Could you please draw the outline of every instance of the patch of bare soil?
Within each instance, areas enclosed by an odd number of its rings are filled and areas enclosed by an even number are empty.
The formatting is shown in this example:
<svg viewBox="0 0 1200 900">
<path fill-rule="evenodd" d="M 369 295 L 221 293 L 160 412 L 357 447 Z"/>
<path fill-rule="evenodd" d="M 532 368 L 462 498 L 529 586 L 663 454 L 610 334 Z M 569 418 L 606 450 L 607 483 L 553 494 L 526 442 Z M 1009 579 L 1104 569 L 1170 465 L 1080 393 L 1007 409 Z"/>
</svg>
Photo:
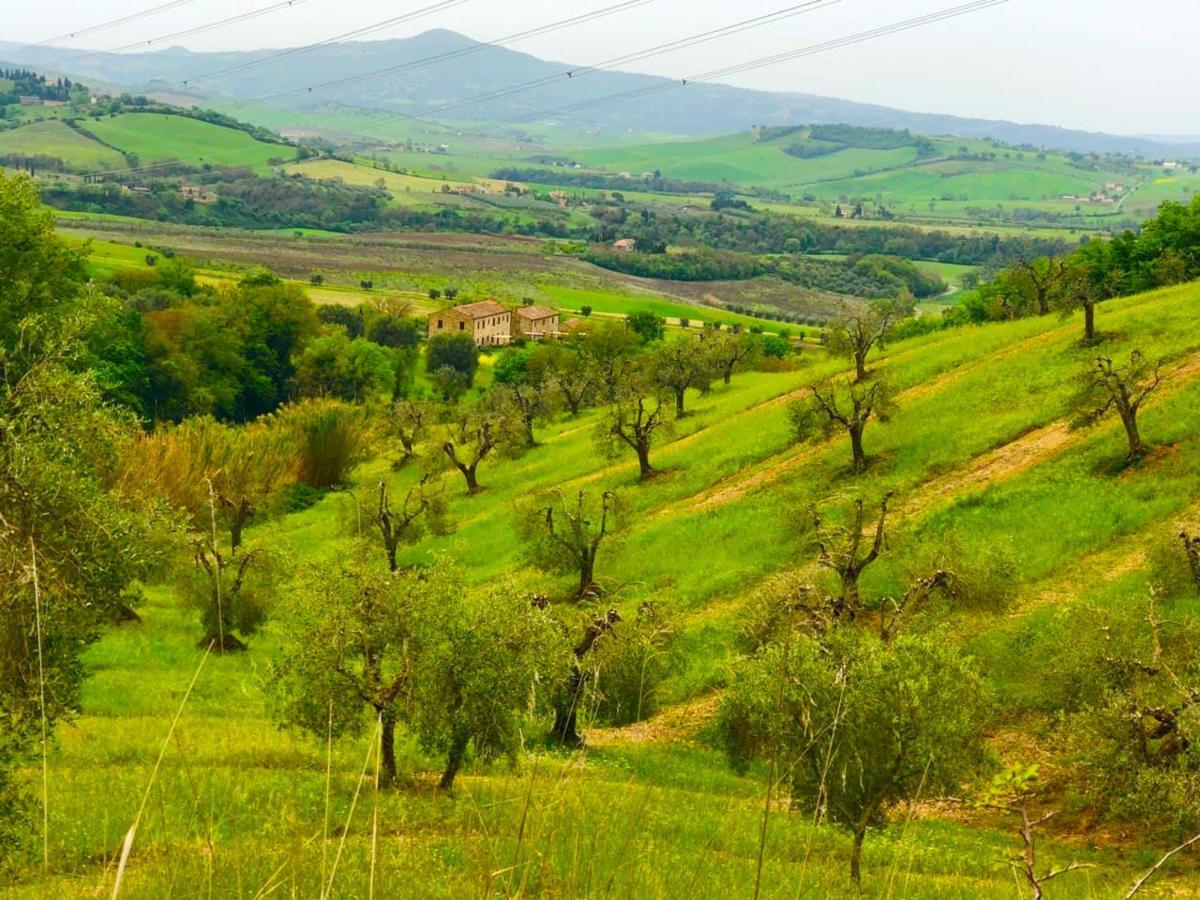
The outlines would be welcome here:
<svg viewBox="0 0 1200 900">
<path fill-rule="evenodd" d="M 595 747 L 656 743 L 688 743 L 694 741 L 698 733 L 715 715 L 721 700 L 720 693 L 711 693 L 665 709 L 647 720 L 619 728 L 593 729 L 586 734 L 586 744 Z"/>
</svg>

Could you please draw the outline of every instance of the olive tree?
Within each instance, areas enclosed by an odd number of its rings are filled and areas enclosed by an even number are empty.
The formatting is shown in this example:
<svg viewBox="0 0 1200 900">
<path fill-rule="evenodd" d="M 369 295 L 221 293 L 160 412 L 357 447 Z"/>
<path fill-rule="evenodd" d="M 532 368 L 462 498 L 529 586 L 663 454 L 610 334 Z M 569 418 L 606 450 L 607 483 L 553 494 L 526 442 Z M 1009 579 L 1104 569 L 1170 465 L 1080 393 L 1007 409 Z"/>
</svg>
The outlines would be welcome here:
<svg viewBox="0 0 1200 900">
<path fill-rule="evenodd" d="M 487 398 L 470 404 L 464 403 L 450 411 L 450 420 L 443 425 L 442 452 L 450 465 L 461 473 L 466 484 L 468 496 L 483 490 L 478 480 L 478 468 L 483 461 L 494 453 L 511 453 L 520 445 L 522 434 L 518 429 L 510 409 L 506 409 L 502 403 L 494 402 L 495 398 Z"/>
<path fill-rule="evenodd" d="M 674 407 L 662 388 L 647 372 L 629 366 L 614 386 L 607 412 L 598 422 L 595 433 L 596 444 L 602 453 L 611 458 L 615 457 L 623 446 L 635 452 L 638 460 L 640 479 L 645 480 L 656 474 L 650 459 L 650 452 L 659 436 L 672 430 L 674 423 Z"/>
<path fill-rule="evenodd" d="M 1146 454 L 1147 448 L 1138 428 L 1138 415 L 1147 398 L 1157 390 L 1161 383 L 1160 363 L 1152 366 L 1139 350 L 1134 350 L 1125 366 L 1117 366 L 1110 357 L 1098 357 L 1095 364 L 1082 376 L 1079 389 L 1070 402 L 1074 414 L 1073 427 L 1084 427 L 1096 424 L 1114 411 L 1119 415 L 1125 431 L 1128 446 L 1126 459 L 1133 462 Z"/>
<path fill-rule="evenodd" d="M 458 599 L 424 608 L 415 633 L 419 648 L 413 679 L 409 722 L 424 749 L 444 755 L 445 766 L 438 786 L 450 791 L 470 749 L 482 760 L 503 756 L 515 762 L 532 717 L 548 705 L 549 699 L 539 691 L 541 685 L 563 683 L 569 660 L 560 633 L 548 611 L 530 604 L 509 586 L 502 585 L 472 597 L 460 588 Z"/>
<path fill-rule="evenodd" d="M 283 612 L 284 647 L 272 670 L 273 714 L 280 724 L 299 727 L 323 738 L 361 731 L 367 723 L 366 710 L 381 729 L 381 783 L 391 785 L 396 777 L 395 737 L 397 726 L 405 716 L 418 647 L 415 641 L 415 618 L 426 605 L 456 601 L 443 578 L 427 578 L 415 571 L 394 576 L 367 562 L 364 547 L 342 557 L 336 568 L 312 566 L 304 571 Z"/>
<path fill-rule="evenodd" d="M 863 571 L 879 558 L 886 546 L 886 521 L 889 497 L 885 496 L 880 502 L 880 509 L 873 536 L 864 552 L 864 505 L 861 498 L 854 502 L 850 523 L 844 528 L 830 527 L 821 512 L 814 506 L 810 511 L 813 525 L 812 543 L 817 554 L 817 561 L 820 566 L 833 573 L 838 583 L 838 594 L 830 605 L 833 617 L 853 621 L 862 609 L 859 582 Z"/>
<path fill-rule="evenodd" d="M 269 614 L 273 598 L 269 564 L 261 549 L 253 549 L 238 556 L 223 552 L 215 533 L 197 538 L 194 543 L 195 570 L 189 575 L 183 575 L 179 580 L 180 593 L 184 601 L 197 610 L 204 633 L 198 644 L 202 649 L 210 647 L 217 653 L 238 652 L 246 649 L 246 644 L 237 636 L 246 637 L 259 631 Z"/>
<path fill-rule="evenodd" d="M 696 336 L 686 334 L 666 343 L 654 353 L 652 361 L 654 379 L 675 398 L 675 417 L 684 417 L 686 393 L 690 388 L 705 393 L 709 390 L 713 376 L 713 363 L 706 344 Z"/>
<path fill-rule="evenodd" d="M 840 429 L 849 436 L 852 452 L 852 471 L 857 475 L 867 468 L 867 459 L 862 438 L 868 423 L 873 419 L 885 422 L 889 420 L 894 408 L 892 393 L 886 382 L 878 380 L 867 383 L 851 383 L 836 379 L 809 386 L 810 396 L 793 402 L 788 409 L 796 441 L 803 441 L 829 437 Z"/>
<path fill-rule="evenodd" d="M 434 419 L 434 409 L 430 402 L 409 398 L 393 404 L 389 422 L 392 432 L 400 443 L 402 451 L 401 457 L 396 463 L 396 467 L 402 467 L 417 457 L 419 447 Z"/>
<path fill-rule="evenodd" d="M 738 666 L 720 710 L 720 725 L 732 762 L 742 768 L 757 758 L 772 761 L 774 771 L 783 773 L 794 806 L 846 829 L 851 835 L 850 878 L 860 883 L 862 847 L 869 828 L 885 825 L 890 809 L 917 796 L 937 796 L 952 791 L 985 760 L 982 724 L 988 705 L 983 682 L 943 634 L 904 635 L 889 644 L 859 629 L 839 629 L 820 641 L 801 633 L 771 644 Z"/>
<path fill-rule="evenodd" d="M 1118 295 L 1123 289 L 1119 267 L 1113 266 L 1109 257 L 1111 250 L 1105 241 L 1093 241 L 1076 251 L 1067 261 L 1052 299 L 1053 304 L 1065 317 L 1080 309 L 1084 316 L 1084 344 L 1096 343 L 1097 335 L 1095 319 L 1096 307 L 1103 301 Z"/>
<path fill-rule="evenodd" d="M 750 366 L 762 354 L 763 342 L 761 336 L 748 333 L 736 335 L 727 332 L 713 331 L 704 333 L 704 339 L 713 366 L 725 385 L 729 385 L 735 372 Z"/>
<path fill-rule="evenodd" d="M 853 310 L 838 317 L 830 324 L 826 339 L 827 346 L 832 352 L 850 357 L 855 364 L 855 383 L 866 381 L 868 374 L 866 366 L 867 357 L 872 349 L 885 343 L 902 311 L 894 301 L 877 301 L 862 308 Z"/>
<path fill-rule="evenodd" d="M 612 537 L 615 525 L 616 495 L 609 490 L 603 493 L 598 504 L 589 504 L 586 492 L 580 490 L 572 502 L 560 492 L 556 501 L 548 498 L 532 507 L 519 510 L 519 528 L 526 540 L 528 557 L 533 564 L 547 571 L 573 574 L 577 576 L 577 587 L 573 597 L 575 603 L 604 592 L 595 580 L 596 563 L 601 546 Z"/>
<path fill-rule="evenodd" d="M 386 480 L 379 483 L 377 505 L 371 517 L 380 533 L 389 571 L 397 572 L 397 553 L 401 544 L 410 544 L 419 540 L 427 532 L 438 534 L 446 533 L 448 526 L 446 519 L 446 504 L 443 484 L 430 473 L 425 473 L 418 483 L 408 489 L 400 505 L 394 509 L 390 499 L 390 492 Z"/>
</svg>

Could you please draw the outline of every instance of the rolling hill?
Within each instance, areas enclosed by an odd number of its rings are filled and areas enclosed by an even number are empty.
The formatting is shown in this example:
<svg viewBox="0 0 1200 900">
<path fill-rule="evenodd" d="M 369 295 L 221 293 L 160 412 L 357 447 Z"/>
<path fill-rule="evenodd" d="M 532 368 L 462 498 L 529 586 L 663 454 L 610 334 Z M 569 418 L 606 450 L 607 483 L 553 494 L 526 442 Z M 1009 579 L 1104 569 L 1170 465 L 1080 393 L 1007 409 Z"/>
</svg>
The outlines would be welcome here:
<svg viewBox="0 0 1200 900">
<path fill-rule="evenodd" d="M 1074 131 L 1051 126 L 923 114 L 807 94 L 753 91 L 716 84 L 693 84 L 684 89 L 595 107 L 576 113 L 553 114 L 553 110 L 612 95 L 670 84 L 669 79 L 615 71 L 598 71 L 478 105 L 448 111 L 444 119 L 531 127 L 545 120 L 624 133 L 628 128 L 653 134 L 702 135 L 746 130 L 757 124 L 842 123 L 1002 141 L 1074 151 L 1128 153 L 1155 158 L 1200 157 L 1200 144 Z M 501 47 L 490 47 L 453 59 L 339 87 L 336 93 L 294 94 L 271 102 L 294 110 L 336 105 L 438 117 L 434 108 L 507 85 L 537 80 L 584 68 L 580 64 L 548 61 Z M 286 59 L 200 82 L 197 100 L 205 102 L 227 98 L 242 101 L 297 89 L 297 72 L 303 72 L 303 84 L 314 84 L 473 48 L 479 43 L 454 32 L 435 30 L 407 39 L 329 45 L 305 54 L 300 60 Z M 80 60 L 76 51 L 0 43 L 0 58 L 104 81 L 129 90 L 168 93 L 175 103 L 186 92 L 182 82 L 270 56 L 274 51 L 195 53 L 179 48 L 132 54 L 92 54 Z"/>
<path fill-rule="evenodd" d="M 841 875 L 847 838 L 781 805 L 763 818 L 763 771 L 735 775 L 709 733 L 742 625 L 757 595 L 812 565 L 792 514 L 812 502 L 836 502 L 848 492 L 893 495 L 890 550 L 863 580 L 871 594 L 895 591 L 912 561 L 951 543 L 959 554 L 1012 553 L 1012 598 L 1001 608 L 951 609 L 947 637 L 973 656 L 1006 711 L 988 735 L 992 751 L 1006 763 L 1041 761 L 1050 778 L 1062 773 L 1046 670 L 1057 663 L 1068 624 L 1085 615 L 1095 627 L 1145 597 L 1146 544 L 1199 516 L 1200 339 L 1192 328 L 1200 287 L 1194 284 L 1108 303 L 1101 314 L 1114 356 L 1137 346 L 1165 359 L 1164 386 L 1144 412 L 1147 434 L 1159 449 L 1139 467 L 1116 472 L 1122 441 L 1119 422 L 1086 432 L 1069 429 L 1062 407 L 1091 352 L 1074 343 L 1080 324 L 1048 316 L 891 344 L 876 363 L 898 389 L 899 413 L 871 435 L 872 470 L 856 484 L 848 481 L 842 440 L 798 448 L 790 439 L 785 404 L 842 363 L 822 356 L 796 372 L 739 374 L 731 385 L 688 400 L 695 411 L 657 454 L 664 475 L 638 486 L 632 462 L 600 460 L 591 445 L 594 411 L 541 426 L 538 447 L 516 460 L 491 462 L 482 469 L 483 494 L 449 497 L 454 533 L 431 536 L 402 551 L 410 564 L 442 551 L 464 558 L 471 582 L 561 586 L 529 572 L 511 530 L 514 502 L 538 489 L 617 491 L 622 499 L 621 541 L 601 552 L 601 577 L 622 589 L 607 600 L 627 613 L 650 598 L 675 629 L 672 672 L 653 695 L 659 714 L 633 726 L 590 729 L 580 754 L 538 749 L 520 771 L 480 762 L 463 773 L 456 798 L 439 796 L 426 773 L 435 762 L 407 737 L 398 750 L 407 781 L 399 790 L 377 790 L 363 773 L 369 737 L 319 740 L 276 728 L 267 694 L 269 664 L 284 637 L 271 626 L 242 654 L 210 659 L 198 673 L 194 623 L 169 584 L 149 588 L 140 624 L 114 630 L 90 651 L 82 713 L 62 731 L 50 756 L 52 874 L 22 881 L 13 896 L 76 896 L 108 889 L 113 853 L 155 768 L 155 790 L 123 882 L 126 897 L 160 896 L 185 883 L 219 895 L 283 882 L 307 895 L 332 882 L 347 895 L 459 896 L 487 889 L 574 897 L 589 894 L 678 896 L 681 880 L 695 879 L 705 892 L 744 893 L 762 865 L 762 896 L 857 896 Z M 868 839 L 864 887 L 876 894 L 902 883 L 904 897 L 1007 897 L 1014 889 L 1006 861 L 1018 841 L 1005 816 L 967 807 L 922 803 L 902 811 Z M 1109 844 L 1070 816 L 1039 839 L 1040 859 L 1095 866 L 1060 883 L 1073 896 L 1106 897 L 1126 887 L 1159 853 Z M 251 529 L 248 539 L 310 562 L 335 557 L 353 531 L 353 501 L 345 492 Z M 364 490 L 383 478 L 400 494 L 420 474 L 379 457 L 360 468 L 354 482 Z M 1181 861 L 1158 875 L 1164 892 L 1186 895 L 1196 888 L 1195 872 Z M 1196 616 L 1196 598 L 1171 598 L 1173 618 Z M 182 710 L 172 743 L 161 743 L 175 710 Z"/>
</svg>

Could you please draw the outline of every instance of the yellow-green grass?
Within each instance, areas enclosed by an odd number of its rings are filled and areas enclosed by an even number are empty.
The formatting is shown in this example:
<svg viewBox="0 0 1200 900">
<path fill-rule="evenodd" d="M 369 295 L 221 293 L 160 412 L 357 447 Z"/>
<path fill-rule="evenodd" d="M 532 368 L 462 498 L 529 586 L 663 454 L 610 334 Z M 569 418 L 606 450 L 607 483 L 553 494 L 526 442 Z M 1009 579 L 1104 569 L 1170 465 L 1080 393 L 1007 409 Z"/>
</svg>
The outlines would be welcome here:
<svg viewBox="0 0 1200 900">
<path fill-rule="evenodd" d="M 1121 471 L 1122 437 L 1116 422 L 1070 436 L 1066 444 L 976 485 L 971 478 L 987 454 L 1065 419 L 1064 401 L 1096 350 L 1079 346 L 1080 321 L 1051 317 L 940 333 L 890 346 L 873 364 L 900 392 L 892 422 L 867 429 L 871 468 L 860 480 L 847 475 L 848 449 L 840 438 L 802 451 L 791 444 L 783 399 L 846 364 L 816 352 L 797 372 L 742 374 L 706 396 L 691 394 L 674 440 L 653 453 L 662 475 L 639 486 L 632 459 L 599 459 L 590 440 L 599 412 L 538 425 L 540 446 L 516 460 L 488 459 L 481 468 L 482 494 L 466 498 L 459 480 L 448 481 L 455 532 L 404 550 L 409 563 L 448 550 L 480 584 L 512 575 L 522 587 L 557 594 L 566 583 L 526 569 L 513 528 L 514 506 L 540 489 L 617 489 L 622 500 L 622 542 L 603 548 L 598 575 L 621 590 L 605 601 L 626 609 L 651 599 L 678 624 L 680 658 L 663 698 L 678 701 L 719 684 L 733 650 L 740 609 L 763 578 L 810 564 L 797 523 L 808 503 L 835 497 L 834 519 L 852 496 L 894 492 L 890 552 L 863 578 L 866 596 L 897 590 L 908 562 L 929 548 L 1010 546 L 1017 557 L 1018 604 L 1009 616 L 986 610 L 961 611 L 953 621 L 1015 716 L 1042 703 L 1030 672 L 1013 672 L 1013 641 L 1049 653 L 1036 634 L 1045 612 L 1021 605 L 1028 594 L 1082 556 L 1165 525 L 1200 494 L 1200 378 L 1170 378 L 1175 367 L 1200 355 L 1194 320 L 1200 284 L 1105 303 L 1098 312 L 1104 352 L 1120 357 L 1136 346 L 1166 361 L 1167 384 L 1142 414 L 1146 437 L 1169 450 Z M 611 742 L 578 756 L 532 749 L 518 774 L 487 766 L 468 771 L 456 799 L 437 796 L 426 773 L 437 764 L 404 737 L 399 757 L 415 783 L 377 798 L 366 783 L 339 864 L 335 893 L 365 895 L 370 877 L 372 815 L 378 809 L 377 896 L 453 896 L 499 892 L 563 896 L 752 893 L 762 810 L 763 772 L 736 778 L 712 748 L 666 741 Z M 324 839 L 324 743 L 273 728 L 263 693 L 278 638 L 270 627 L 244 657 L 208 660 L 169 752 L 131 860 L 125 896 L 249 893 L 275 885 L 301 896 L 318 894 L 324 856 L 327 879 L 366 752 L 366 739 L 333 742 L 329 839 Z M 110 889 L 113 856 L 133 816 L 170 717 L 199 660 L 196 624 L 177 608 L 168 587 L 152 590 L 143 625 L 113 632 L 92 651 L 83 715 L 61 733 L 50 759 L 52 879 L 24 881 L 18 895 L 77 895 Z M 956 821 L 898 811 L 894 824 L 867 839 L 866 887 L 873 896 L 1005 897 L 1016 889 L 1007 863 L 1016 839 L 995 820 Z M 778 806 L 770 812 L 763 896 L 852 896 L 842 873 L 848 844 L 843 834 Z M 352 495 L 340 492 L 301 513 L 252 527 L 248 536 L 295 560 L 334 559 L 356 526 Z M 1056 840 L 1052 829 L 1040 846 L 1046 862 L 1090 861 L 1098 867 L 1059 883 L 1065 896 L 1104 897 L 1119 893 L 1162 852 L 1150 842 L 1107 852 Z M 363 466 L 353 490 L 362 497 L 380 477 L 402 490 L 420 475 L 416 465 L 394 473 L 383 458 Z M 1191 862 L 1179 858 L 1159 877 L 1164 888 L 1187 895 L 1200 885 Z M 1143 591 L 1133 574 L 1103 596 L 1114 604 Z M 714 496 L 756 473 L 768 476 L 717 504 Z M 1059 603 L 1092 603 L 1083 593 L 1066 595 Z"/>
<path fill-rule="evenodd" d="M 125 158 L 114 150 L 72 129 L 58 119 L 34 123 L 10 130 L 0 131 L 0 155 L 12 154 L 43 155 L 60 158 L 69 166 L 80 169 L 97 170 L 123 167 Z"/>
<path fill-rule="evenodd" d="M 550 300 L 550 304 L 567 315 L 579 315 L 582 308 L 587 305 L 596 312 L 625 315 L 640 311 L 648 311 L 676 322 L 683 318 L 693 322 L 714 322 L 726 324 L 737 324 L 747 328 L 756 326 L 774 332 L 785 326 L 776 321 L 748 316 L 719 308 L 696 305 L 664 298 L 655 294 L 621 294 L 605 291 L 563 287 L 552 284 L 543 284 L 539 287 Z"/>
<path fill-rule="evenodd" d="M 444 186 L 454 190 L 473 186 L 471 181 L 442 180 L 395 173 L 334 159 L 307 160 L 289 165 L 285 171 L 298 172 L 312 178 L 324 180 L 339 179 L 347 184 L 361 186 L 382 186 L 402 205 L 427 205 L 435 203 L 438 198 L 430 195 L 441 194 Z"/>
<path fill-rule="evenodd" d="M 219 126 L 183 116 L 145 113 L 130 113 L 86 122 L 86 129 L 106 143 L 116 147 L 128 154 L 136 154 L 142 165 L 175 160 L 193 165 L 210 164 L 220 166 L 248 166 L 261 174 L 269 171 L 269 161 L 274 159 L 291 160 L 296 157 L 297 149 L 286 145 L 262 142 L 243 131 Z"/>
</svg>

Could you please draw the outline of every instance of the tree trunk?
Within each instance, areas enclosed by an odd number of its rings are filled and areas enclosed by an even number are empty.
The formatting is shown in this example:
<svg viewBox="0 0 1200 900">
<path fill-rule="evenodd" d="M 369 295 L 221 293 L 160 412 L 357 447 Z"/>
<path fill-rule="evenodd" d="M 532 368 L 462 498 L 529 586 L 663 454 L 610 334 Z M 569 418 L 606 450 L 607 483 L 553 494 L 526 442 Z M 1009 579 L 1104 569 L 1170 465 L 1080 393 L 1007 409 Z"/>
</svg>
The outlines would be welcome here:
<svg viewBox="0 0 1200 900">
<path fill-rule="evenodd" d="M 637 448 L 637 452 L 640 470 L 640 479 L 645 480 L 653 476 L 656 472 L 651 465 L 649 455 L 649 447 L 645 444 L 640 444 Z"/>
<path fill-rule="evenodd" d="M 856 351 L 854 355 L 856 371 L 856 383 L 860 383 L 866 380 L 867 376 L 866 363 L 865 364 L 866 352 Z"/>
<path fill-rule="evenodd" d="M 853 836 L 853 845 L 850 860 L 850 876 L 856 887 L 861 887 L 861 874 L 860 865 L 862 848 L 865 837 L 865 827 L 856 827 Z"/>
<path fill-rule="evenodd" d="M 457 733 L 452 737 L 452 741 L 448 751 L 447 764 L 439 783 L 439 790 L 450 791 L 464 760 L 469 739 L 465 734 Z"/>
<path fill-rule="evenodd" d="M 396 783 L 396 714 L 386 710 L 382 716 L 383 728 L 379 738 L 381 770 L 379 774 L 379 783 L 386 787 L 390 787 Z"/>
<path fill-rule="evenodd" d="M 856 475 L 866 470 L 866 458 L 863 443 L 863 432 L 861 428 L 851 427 L 849 433 L 852 447 L 853 461 L 853 470 Z"/>
<path fill-rule="evenodd" d="M 577 665 L 572 673 L 568 689 L 565 693 L 554 705 L 555 717 L 551 735 L 563 746 L 578 747 L 583 743 L 577 729 L 577 709 L 583 686 L 583 676 Z"/>
<path fill-rule="evenodd" d="M 523 416 L 523 422 L 525 433 L 525 438 L 527 447 L 532 448 L 537 446 L 534 430 L 533 416 Z"/>
<path fill-rule="evenodd" d="M 580 570 L 579 589 L 576 600 L 581 600 L 592 593 L 594 585 L 594 559 L 590 554 L 586 554 L 581 561 Z"/>
<path fill-rule="evenodd" d="M 1093 342 L 1096 336 L 1095 323 L 1095 303 L 1085 303 L 1083 306 L 1085 321 L 1085 341 L 1089 343 Z"/>
<path fill-rule="evenodd" d="M 248 500 L 243 497 L 235 504 L 231 504 L 233 508 L 233 514 L 230 526 L 230 555 L 236 554 L 242 543 L 244 527 L 253 515 L 254 511 Z"/>
<path fill-rule="evenodd" d="M 242 652 L 247 649 L 247 645 L 227 630 L 222 635 L 214 634 L 205 636 L 197 645 L 201 649 L 212 647 L 212 651 L 220 655 L 233 652 Z"/>
<path fill-rule="evenodd" d="M 725 368 L 723 372 L 723 381 L 726 386 L 730 385 L 733 372 L 733 367 L 732 365 Z"/>
<path fill-rule="evenodd" d="M 686 389 L 681 389 L 677 388 L 674 392 L 675 393 L 676 407 L 676 413 L 678 417 L 683 417 L 685 413 L 685 397 Z"/>
<path fill-rule="evenodd" d="M 841 598 L 841 613 L 845 615 L 851 620 L 855 619 L 861 601 L 859 587 L 859 578 L 860 572 L 856 570 L 848 570 L 841 573 L 842 591 Z"/>
<path fill-rule="evenodd" d="M 1136 412 L 1122 410 L 1121 415 L 1127 436 L 1129 448 L 1127 459 L 1133 461 L 1145 456 L 1146 448 L 1140 436 L 1136 418 Z"/>
<path fill-rule="evenodd" d="M 459 468 L 463 475 L 466 482 L 468 495 L 473 495 L 478 493 L 480 489 L 477 478 L 476 469 L 475 465 L 468 466 L 460 464 Z"/>
</svg>

